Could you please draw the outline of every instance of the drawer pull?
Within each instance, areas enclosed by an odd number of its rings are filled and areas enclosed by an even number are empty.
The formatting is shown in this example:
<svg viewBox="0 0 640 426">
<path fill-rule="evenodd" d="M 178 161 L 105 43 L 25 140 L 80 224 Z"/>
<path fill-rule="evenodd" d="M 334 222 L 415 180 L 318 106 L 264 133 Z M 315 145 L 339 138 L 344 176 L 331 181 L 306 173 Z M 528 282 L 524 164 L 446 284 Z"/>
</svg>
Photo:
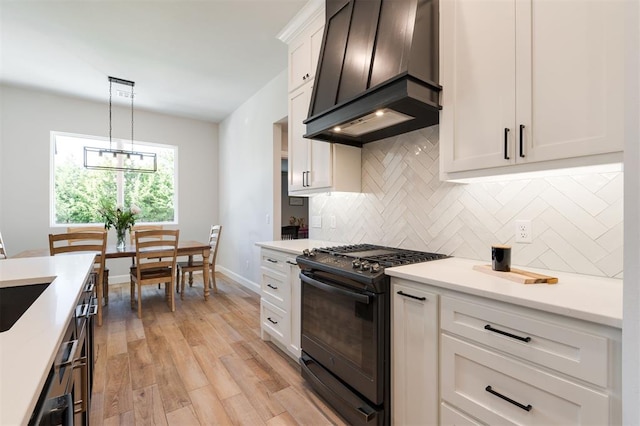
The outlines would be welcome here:
<svg viewBox="0 0 640 426">
<path fill-rule="evenodd" d="M 398 291 L 397 294 L 417 300 L 424 301 L 426 300 L 426 297 L 420 297 L 405 293 L 401 291 Z"/>
<path fill-rule="evenodd" d="M 512 399 L 493 390 L 491 386 L 489 385 L 484 389 L 488 392 L 512 404 L 517 406 L 522 409 L 528 412 L 531 411 L 532 407 L 530 404 L 526 405 L 526 406 Z"/>
<path fill-rule="evenodd" d="M 292 262 L 288 260 L 287 259 L 286 263 L 292 265 L 297 266 L 297 263 L 296 262 Z"/>
<path fill-rule="evenodd" d="M 270 284 L 267 284 L 267 288 L 268 287 L 272 289 L 276 290 L 279 288 L 276 286 L 274 286 Z"/>
<path fill-rule="evenodd" d="M 278 263 L 278 261 L 270 258 L 266 258 L 267 261 L 273 263 Z"/>
<path fill-rule="evenodd" d="M 278 322 L 271 319 L 271 317 L 269 317 L 266 319 L 272 323 L 272 324 L 277 325 L 278 323 Z"/>
<path fill-rule="evenodd" d="M 492 326 L 488 324 L 486 325 L 485 325 L 484 329 L 487 330 L 500 334 L 507 336 L 511 338 L 519 340 L 525 342 L 529 342 L 531 341 L 531 337 L 522 337 L 503 331 L 490 327 Z"/>
</svg>

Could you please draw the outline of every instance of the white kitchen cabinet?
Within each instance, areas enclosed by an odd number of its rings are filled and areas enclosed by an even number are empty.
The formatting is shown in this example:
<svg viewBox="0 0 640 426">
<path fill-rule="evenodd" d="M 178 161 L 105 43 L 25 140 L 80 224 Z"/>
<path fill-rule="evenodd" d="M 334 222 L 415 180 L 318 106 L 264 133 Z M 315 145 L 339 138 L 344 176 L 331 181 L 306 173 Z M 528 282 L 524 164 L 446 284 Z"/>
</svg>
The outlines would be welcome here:
<svg viewBox="0 0 640 426">
<path fill-rule="evenodd" d="M 609 329 L 600 329 L 592 325 L 505 304 L 459 295 L 443 295 L 440 300 L 441 351 L 440 372 L 442 401 L 488 424 L 619 424 L 619 395 L 614 387 L 618 371 L 612 357 L 620 343 L 616 333 Z"/>
<path fill-rule="evenodd" d="M 309 24 L 294 40 L 290 42 L 288 49 L 288 82 L 289 92 L 314 79 L 322 42 L 324 23 L 324 15 L 317 15 Z"/>
<path fill-rule="evenodd" d="M 294 257 L 283 252 L 262 248 L 261 253 L 261 336 L 263 340 L 271 340 L 278 344 L 286 353 L 296 360 L 300 357 L 300 287 L 299 270 Z"/>
<path fill-rule="evenodd" d="M 551 161 L 580 158 L 578 165 L 594 164 L 621 157 L 623 145 L 624 20 L 625 2 L 580 0 L 568 2 L 537 0 L 516 1 L 468 0 L 440 1 L 440 68 L 443 91 L 440 127 L 441 177 L 445 179 L 561 167 L 574 164 Z"/>
<path fill-rule="evenodd" d="M 619 329 L 526 307 L 476 296 L 455 290 L 427 285 L 399 278 L 392 278 L 393 298 L 392 330 L 393 418 L 395 424 L 442 424 L 449 425 L 502 424 L 524 425 L 543 424 L 621 424 L 621 337 Z"/>
<path fill-rule="evenodd" d="M 393 295 L 392 346 L 393 350 L 392 363 L 392 423 L 400 425 L 437 424 L 439 403 L 437 386 L 438 380 L 438 347 L 433 343 L 438 341 L 438 302 L 437 295 L 426 291 L 419 285 L 404 282 L 393 286 Z"/>
<path fill-rule="evenodd" d="M 320 192 L 338 191 L 343 192 L 361 192 L 361 149 L 345 145 L 328 143 L 304 138 L 305 128 L 303 121 L 307 116 L 312 88 L 312 83 L 303 86 L 289 94 L 289 122 L 288 143 L 289 153 L 288 188 L 290 193 L 297 195 L 305 195 Z"/>
</svg>

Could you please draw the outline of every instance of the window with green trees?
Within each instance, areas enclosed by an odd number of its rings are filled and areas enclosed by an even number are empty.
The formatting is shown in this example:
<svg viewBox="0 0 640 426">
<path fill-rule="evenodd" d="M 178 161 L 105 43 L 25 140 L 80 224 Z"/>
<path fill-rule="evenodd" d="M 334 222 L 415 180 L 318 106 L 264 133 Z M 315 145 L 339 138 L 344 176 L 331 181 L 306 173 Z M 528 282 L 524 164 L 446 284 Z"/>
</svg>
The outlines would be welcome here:
<svg viewBox="0 0 640 426">
<path fill-rule="evenodd" d="M 177 223 L 177 206 L 176 178 L 177 146 L 136 142 L 112 139 L 111 148 L 157 153 L 157 172 L 151 173 L 130 172 L 110 170 L 92 170 L 84 168 L 84 146 L 103 148 L 110 148 L 110 143 L 108 139 L 98 137 L 52 132 L 52 176 L 51 219 L 52 225 L 83 224 L 102 224 L 103 220 L 98 211 L 102 201 L 106 200 L 120 206 L 129 207 L 134 204 L 142 210 L 135 223 Z"/>
</svg>

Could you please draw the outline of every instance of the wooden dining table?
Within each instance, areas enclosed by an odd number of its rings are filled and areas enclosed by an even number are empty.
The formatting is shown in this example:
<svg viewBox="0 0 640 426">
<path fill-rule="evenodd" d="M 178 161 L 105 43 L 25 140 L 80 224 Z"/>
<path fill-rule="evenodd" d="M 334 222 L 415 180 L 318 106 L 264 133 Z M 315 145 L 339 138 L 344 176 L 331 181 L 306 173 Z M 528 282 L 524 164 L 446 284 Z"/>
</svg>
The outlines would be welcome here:
<svg viewBox="0 0 640 426">
<path fill-rule="evenodd" d="M 203 256 L 203 274 L 204 300 L 208 300 L 210 294 L 209 287 L 210 272 L 208 259 L 209 259 L 211 248 L 209 244 L 191 240 L 179 241 L 177 252 L 177 256 L 188 256 L 188 261 L 190 265 L 193 261 L 193 255 L 199 255 Z M 132 258 L 136 258 L 136 248 L 135 244 L 129 244 L 123 249 L 119 249 L 114 245 L 108 245 L 105 252 L 105 259 Z M 49 255 L 49 249 L 29 249 L 12 256 L 12 258 L 40 257 Z M 102 283 L 97 283 L 96 287 L 98 295 L 102 295 Z M 99 303 L 99 310 L 101 311 L 102 303 Z M 101 323 L 101 315 L 99 315 L 99 323 Z"/>
</svg>

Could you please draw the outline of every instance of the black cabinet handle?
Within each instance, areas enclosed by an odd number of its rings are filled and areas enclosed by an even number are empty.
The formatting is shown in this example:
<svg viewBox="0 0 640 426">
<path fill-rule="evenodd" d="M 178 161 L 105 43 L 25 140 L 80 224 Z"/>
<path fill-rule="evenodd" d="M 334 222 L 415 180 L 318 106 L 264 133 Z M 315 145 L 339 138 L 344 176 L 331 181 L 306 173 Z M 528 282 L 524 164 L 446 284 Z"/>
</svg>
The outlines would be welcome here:
<svg viewBox="0 0 640 426">
<path fill-rule="evenodd" d="M 294 262 L 292 262 L 288 260 L 287 259 L 286 263 L 292 265 L 297 266 L 298 264 Z"/>
<path fill-rule="evenodd" d="M 279 324 L 278 323 L 278 322 L 271 319 L 271 317 L 266 318 L 269 320 L 267 321 L 269 321 L 275 325 Z"/>
<path fill-rule="evenodd" d="M 271 288 L 275 290 L 276 290 L 279 288 L 270 284 L 267 284 L 267 287 Z"/>
<path fill-rule="evenodd" d="M 520 152 L 519 156 L 522 158 L 526 157 L 525 156 L 523 150 L 523 133 L 525 126 L 521 124 L 519 127 L 519 148 Z"/>
<path fill-rule="evenodd" d="M 274 263 L 278 263 L 278 261 L 270 258 L 265 259 L 269 262 Z"/>
<path fill-rule="evenodd" d="M 426 297 L 420 297 L 405 293 L 401 291 L 398 291 L 397 294 L 410 298 L 422 301 L 426 301 Z"/>
<path fill-rule="evenodd" d="M 531 411 L 532 407 L 530 404 L 526 405 L 520 403 L 512 399 L 493 390 L 491 386 L 488 386 L 484 389 L 488 392 L 506 401 L 511 403 L 528 412 Z"/>
<path fill-rule="evenodd" d="M 509 160 L 510 158 L 508 155 L 508 134 L 510 130 L 509 128 L 505 128 L 504 131 L 504 158 L 505 160 Z"/>
<path fill-rule="evenodd" d="M 492 332 L 507 336 L 508 337 L 519 340 L 525 342 L 529 342 L 531 341 L 531 337 L 523 337 L 519 336 L 500 330 L 499 330 L 492 327 L 488 324 L 484 326 L 484 329 Z"/>
</svg>

